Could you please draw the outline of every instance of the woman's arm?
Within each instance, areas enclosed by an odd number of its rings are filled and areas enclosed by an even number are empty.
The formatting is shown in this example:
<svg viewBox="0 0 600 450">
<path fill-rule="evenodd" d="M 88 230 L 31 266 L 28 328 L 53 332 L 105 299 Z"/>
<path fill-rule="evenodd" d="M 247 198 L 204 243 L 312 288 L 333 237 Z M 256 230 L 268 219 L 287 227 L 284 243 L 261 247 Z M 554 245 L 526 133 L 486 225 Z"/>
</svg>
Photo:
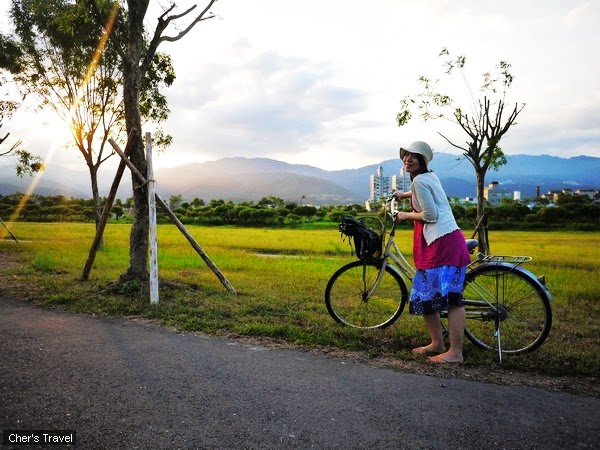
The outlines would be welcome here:
<svg viewBox="0 0 600 450">
<path fill-rule="evenodd" d="M 422 212 L 408 212 L 400 211 L 396 217 L 396 219 L 402 221 L 406 220 L 419 221 L 423 221 L 423 216 Z"/>
<path fill-rule="evenodd" d="M 422 213 L 418 212 L 408 212 L 400 211 L 396 217 L 396 219 L 401 221 L 406 220 L 412 220 L 414 221 L 418 220 L 422 220 Z M 410 199 L 413 195 L 412 191 L 407 191 L 403 192 L 401 191 L 397 191 L 392 194 L 398 200 Z"/>
</svg>

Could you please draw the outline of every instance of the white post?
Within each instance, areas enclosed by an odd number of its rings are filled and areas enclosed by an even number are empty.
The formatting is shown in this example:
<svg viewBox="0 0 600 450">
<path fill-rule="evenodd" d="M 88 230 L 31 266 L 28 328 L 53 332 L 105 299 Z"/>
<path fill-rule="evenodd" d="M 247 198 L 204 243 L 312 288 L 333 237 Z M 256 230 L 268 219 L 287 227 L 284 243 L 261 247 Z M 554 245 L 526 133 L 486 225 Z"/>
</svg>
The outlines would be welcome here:
<svg viewBox="0 0 600 450">
<path fill-rule="evenodd" d="M 151 304 L 159 304 L 158 279 L 157 244 L 156 206 L 155 184 L 152 161 L 151 135 L 148 131 L 145 135 L 146 139 L 147 176 L 148 184 L 149 219 L 150 262 L 150 300 Z"/>
</svg>

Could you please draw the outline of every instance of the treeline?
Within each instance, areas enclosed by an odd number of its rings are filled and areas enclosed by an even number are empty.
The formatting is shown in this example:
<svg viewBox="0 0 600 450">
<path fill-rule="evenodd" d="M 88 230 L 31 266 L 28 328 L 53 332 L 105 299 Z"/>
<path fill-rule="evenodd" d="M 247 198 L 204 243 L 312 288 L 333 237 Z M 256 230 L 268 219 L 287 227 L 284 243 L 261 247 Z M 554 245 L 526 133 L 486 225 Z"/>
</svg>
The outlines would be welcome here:
<svg viewBox="0 0 600 450">
<path fill-rule="evenodd" d="M 196 198 L 190 202 L 184 201 L 181 195 L 173 195 L 167 203 L 183 224 L 209 225 L 213 226 L 224 225 L 262 227 L 282 227 L 310 223 L 339 223 L 343 217 L 370 214 L 363 205 L 356 204 L 344 206 L 314 206 L 288 202 L 274 196 L 267 196 L 256 202 L 244 202 L 236 203 L 219 199 L 206 203 L 201 199 Z M 542 198 L 532 202 L 505 199 L 499 206 L 485 206 L 490 229 L 550 229 L 559 228 L 583 230 L 600 230 L 600 205 L 585 195 L 559 194 L 553 204 Z M 93 222 L 95 218 L 93 201 L 89 199 L 67 198 L 63 196 L 43 196 L 35 194 L 27 198 L 22 193 L 0 196 L 0 219 L 38 222 Z M 459 224 L 463 229 L 473 229 L 477 213 L 475 204 L 463 203 L 451 198 L 452 209 Z M 111 210 L 111 221 L 125 223 L 131 221 L 132 199 L 124 201 L 117 199 Z M 156 220 L 160 223 L 169 223 L 169 219 L 159 207 Z M 375 210 L 382 208 L 382 204 L 376 204 L 371 206 Z"/>
<path fill-rule="evenodd" d="M 366 211 L 362 205 L 334 206 L 318 207 L 289 202 L 274 196 L 263 197 L 259 202 L 246 202 L 236 203 L 220 199 L 212 200 L 207 204 L 201 199 L 195 198 L 192 202 L 183 201 L 182 195 L 173 195 L 167 203 L 183 224 L 214 225 L 268 226 L 278 227 L 306 222 L 340 221 L 346 215 L 358 215 Z M 93 222 L 95 218 L 93 199 L 68 198 L 61 195 L 51 196 L 31 195 L 27 200 L 21 192 L 14 195 L 0 196 L 0 217 L 4 220 L 15 217 L 20 221 L 41 222 Z M 124 201 L 117 199 L 111 209 L 111 220 L 126 223 L 132 220 L 133 206 L 133 198 Z M 157 212 L 157 222 L 162 223 L 169 223 L 170 219 L 159 206 Z"/>
</svg>

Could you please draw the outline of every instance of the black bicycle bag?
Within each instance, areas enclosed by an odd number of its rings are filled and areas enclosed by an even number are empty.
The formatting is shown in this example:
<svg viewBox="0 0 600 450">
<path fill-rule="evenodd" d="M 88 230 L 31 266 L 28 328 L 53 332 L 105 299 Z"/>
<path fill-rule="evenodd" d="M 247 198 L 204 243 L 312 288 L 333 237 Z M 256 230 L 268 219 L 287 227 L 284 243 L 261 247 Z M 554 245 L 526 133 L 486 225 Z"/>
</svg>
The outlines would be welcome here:
<svg viewBox="0 0 600 450">
<path fill-rule="evenodd" d="M 342 235 L 342 239 L 348 238 L 351 246 L 353 242 L 356 256 L 360 259 L 375 258 L 381 257 L 382 249 L 382 238 L 378 233 L 359 220 L 347 216 L 339 225 L 338 228 Z"/>
</svg>

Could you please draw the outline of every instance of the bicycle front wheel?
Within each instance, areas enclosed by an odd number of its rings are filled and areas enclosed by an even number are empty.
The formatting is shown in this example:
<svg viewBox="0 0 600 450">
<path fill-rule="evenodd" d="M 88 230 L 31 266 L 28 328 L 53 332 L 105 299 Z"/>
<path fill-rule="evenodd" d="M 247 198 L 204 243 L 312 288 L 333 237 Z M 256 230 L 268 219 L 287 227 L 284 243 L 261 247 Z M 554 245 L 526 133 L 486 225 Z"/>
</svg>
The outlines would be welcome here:
<svg viewBox="0 0 600 450">
<path fill-rule="evenodd" d="M 485 349 L 499 350 L 506 355 L 516 355 L 530 352 L 541 346 L 548 336 L 551 328 L 552 316 L 549 296 L 547 292 L 533 277 L 529 272 L 510 266 L 492 264 L 479 266 L 467 273 L 464 295 L 467 320 L 466 337 L 476 345 Z"/>
<path fill-rule="evenodd" d="M 325 301 L 329 314 L 338 322 L 353 327 L 366 329 L 373 328 L 384 328 L 392 324 L 402 313 L 408 296 L 406 284 L 398 272 L 387 264 L 378 283 L 378 276 L 382 267 L 381 262 L 359 260 L 348 264 L 337 270 L 330 279 L 325 290 Z"/>
</svg>

